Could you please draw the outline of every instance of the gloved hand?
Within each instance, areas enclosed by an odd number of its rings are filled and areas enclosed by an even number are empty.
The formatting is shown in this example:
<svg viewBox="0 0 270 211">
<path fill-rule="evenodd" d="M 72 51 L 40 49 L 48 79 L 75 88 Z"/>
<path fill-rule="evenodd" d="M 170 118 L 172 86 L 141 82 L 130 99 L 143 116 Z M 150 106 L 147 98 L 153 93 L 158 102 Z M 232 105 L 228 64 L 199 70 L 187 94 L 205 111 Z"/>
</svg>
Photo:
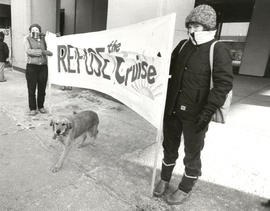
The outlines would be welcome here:
<svg viewBox="0 0 270 211">
<path fill-rule="evenodd" d="M 195 132 L 198 133 L 205 129 L 208 125 L 211 120 L 213 114 L 212 112 L 202 111 L 201 114 L 198 115 L 198 117 L 195 122 L 196 125 Z"/>
</svg>

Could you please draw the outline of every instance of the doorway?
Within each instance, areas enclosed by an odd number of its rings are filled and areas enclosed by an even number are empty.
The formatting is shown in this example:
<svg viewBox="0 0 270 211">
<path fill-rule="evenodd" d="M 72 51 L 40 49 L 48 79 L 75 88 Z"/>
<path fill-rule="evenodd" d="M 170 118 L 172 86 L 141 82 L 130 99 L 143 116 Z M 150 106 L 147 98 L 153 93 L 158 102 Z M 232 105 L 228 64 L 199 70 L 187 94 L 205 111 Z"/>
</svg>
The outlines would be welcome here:
<svg viewBox="0 0 270 211">
<path fill-rule="evenodd" d="M 61 0 L 57 10 L 58 21 L 57 26 L 58 24 L 58 32 L 62 35 L 91 32 L 105 30 L 107 26 L 107 20 L 108 0 Z"/>
</svg>

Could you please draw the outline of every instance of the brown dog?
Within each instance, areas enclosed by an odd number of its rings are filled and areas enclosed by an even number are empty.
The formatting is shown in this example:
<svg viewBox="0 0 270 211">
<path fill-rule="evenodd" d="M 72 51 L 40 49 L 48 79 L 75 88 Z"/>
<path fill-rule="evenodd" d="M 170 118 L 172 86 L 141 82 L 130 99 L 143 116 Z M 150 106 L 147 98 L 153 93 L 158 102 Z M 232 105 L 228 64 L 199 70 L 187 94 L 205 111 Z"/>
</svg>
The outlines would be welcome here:
<svg viewBox="0 0 270 211">
<path fill-rule="evenodd" d="M 64 149 L 59 159 L 56 164 L 52 166 L 51 171 L 54 173 L 59 171 L 63 165 L 65 159 L 71 148 L 71 145 L 78 136 L 83 136 L 82 140 L 79 146 L 80 147 L 86 146 L 85 139 L 86 141 L 87 135 L 90 137 L 93 137 L 95 140 L 98 133 L 98 129 L 99 119 L 97 113 L 89 110 L 87 111 L 83 111 L 79 113 L 75 113 L 74 115 L 68 117 L 64 117 L 52 120 L 50 124 L 53 128 L 54 136 L 53 134 L 53 139 L 56 139 L 62 143 L 64 147 Z"/>
</svg>

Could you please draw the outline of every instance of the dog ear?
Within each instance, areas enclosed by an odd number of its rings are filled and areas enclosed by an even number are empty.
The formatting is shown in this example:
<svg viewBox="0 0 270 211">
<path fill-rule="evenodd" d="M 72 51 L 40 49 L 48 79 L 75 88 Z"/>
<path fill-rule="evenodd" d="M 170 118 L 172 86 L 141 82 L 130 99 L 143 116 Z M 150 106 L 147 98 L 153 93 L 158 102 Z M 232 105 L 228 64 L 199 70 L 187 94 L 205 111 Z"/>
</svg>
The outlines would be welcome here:
<svg viewBox="0 0 270 211">
<path fill-rule="evenodd" d="M 67 125 L 67 129 L 71 129 L 72 127 L 72 121 L 70 121 L 70 120 L 66 118 L 62 121 Z"/>
<path fill-rule="evenodd" d="M 54 132 L 55 128 L 54 120 L 51 120 L 50 122 L 50 126 L 54 127 L 52 128 Z"/>
</svg>

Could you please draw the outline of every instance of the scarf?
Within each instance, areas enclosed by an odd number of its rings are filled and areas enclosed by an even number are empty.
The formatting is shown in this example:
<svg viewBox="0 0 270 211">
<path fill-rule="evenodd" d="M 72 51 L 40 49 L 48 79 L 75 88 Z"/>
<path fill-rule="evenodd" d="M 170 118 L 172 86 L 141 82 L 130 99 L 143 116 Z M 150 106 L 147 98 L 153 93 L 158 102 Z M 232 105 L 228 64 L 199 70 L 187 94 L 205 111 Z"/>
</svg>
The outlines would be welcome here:
<svg viewBox="0 0 270 211">
<path fill-rule="evenodd" d="M 214 31 L 201 31 L 192 33 L 188 33 L 188 35 L 190 39 L 194 45 L 198 45 L 211 41 L 213 38 L 214 40 L 215 33 L 216 35 L 216 30 L 212 30 Z"/>
</svg>

